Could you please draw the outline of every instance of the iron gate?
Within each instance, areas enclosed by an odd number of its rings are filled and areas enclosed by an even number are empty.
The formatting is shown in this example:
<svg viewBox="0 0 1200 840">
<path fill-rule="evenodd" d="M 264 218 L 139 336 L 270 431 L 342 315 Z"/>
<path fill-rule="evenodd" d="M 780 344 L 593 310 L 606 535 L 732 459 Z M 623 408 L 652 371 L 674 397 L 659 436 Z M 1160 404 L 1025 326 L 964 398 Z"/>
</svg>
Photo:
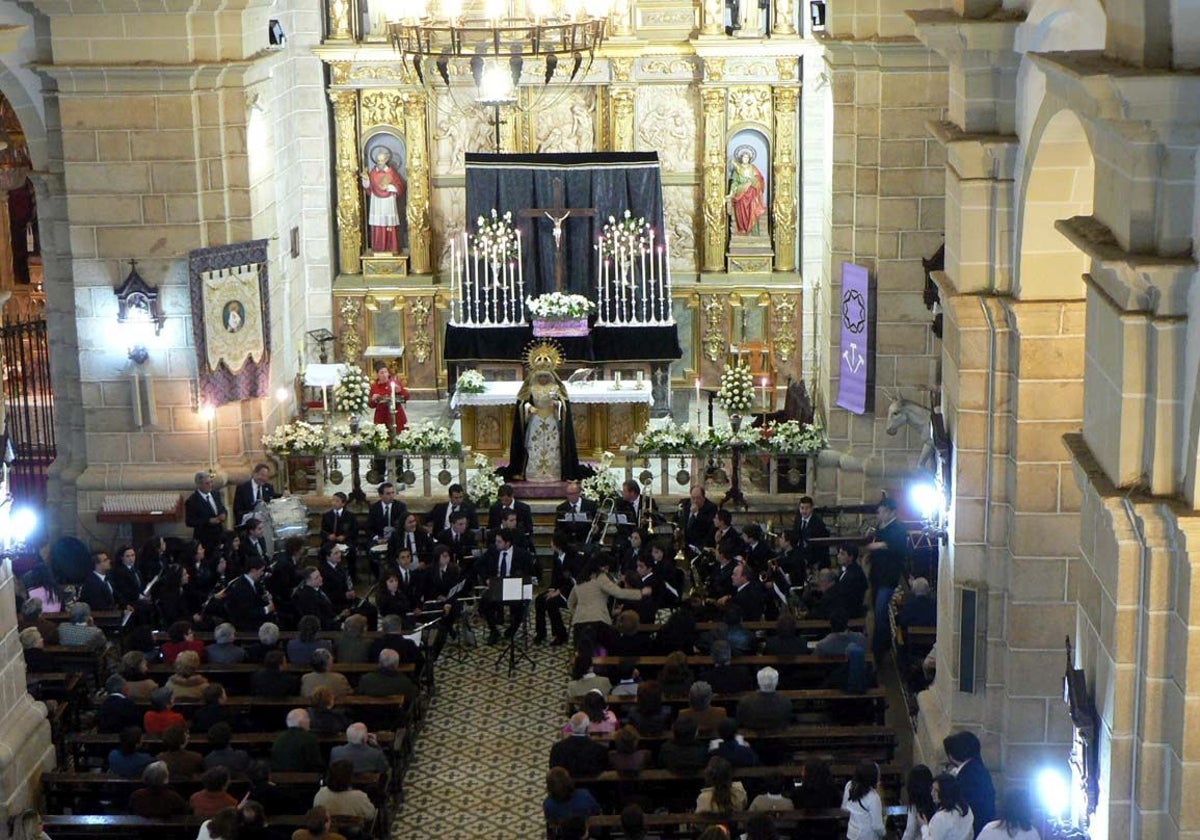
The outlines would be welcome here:
<svg viewBox="0 0 1200 840">
<path fill-rule="evenodd" d="M 53 422 L 53 395 L 51 383 L 46 320 L 39 319 L 4 323 L 0 330 L 0 346 L 3 352 L 5 392 L 7 399 L 7 435 L 12 447 L 14 459 L 11 466 L 11 489 L 15 501 L 40 506 L 45 505 L 48 468 L 56 456 L 55 432 Z"/>
</svg>

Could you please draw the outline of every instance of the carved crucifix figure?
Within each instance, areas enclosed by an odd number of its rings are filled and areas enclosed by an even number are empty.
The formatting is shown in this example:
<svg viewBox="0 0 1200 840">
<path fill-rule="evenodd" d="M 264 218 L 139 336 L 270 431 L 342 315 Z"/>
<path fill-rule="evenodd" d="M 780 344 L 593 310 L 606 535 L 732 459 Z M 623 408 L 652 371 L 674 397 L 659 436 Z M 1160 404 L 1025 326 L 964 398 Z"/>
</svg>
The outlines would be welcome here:
<svg viewBox="0 0 1200 840">
<path fill-rule="evenodd" d="M 519 211 L 520 217 L 537 219 L 543 216 L 553 223 L 553 234 L 555 245 L 555 290 L 561 292 L 563 288 L 563 273 L 564 269 L 563 252 L 563 223 L 569 219 L 580 217 L 591 217 L 596 215 L 596 208 L 566 208 L 562 178 L 556 177 L 552 179 L 552 206 L 531 208 Z"/>
</svg>

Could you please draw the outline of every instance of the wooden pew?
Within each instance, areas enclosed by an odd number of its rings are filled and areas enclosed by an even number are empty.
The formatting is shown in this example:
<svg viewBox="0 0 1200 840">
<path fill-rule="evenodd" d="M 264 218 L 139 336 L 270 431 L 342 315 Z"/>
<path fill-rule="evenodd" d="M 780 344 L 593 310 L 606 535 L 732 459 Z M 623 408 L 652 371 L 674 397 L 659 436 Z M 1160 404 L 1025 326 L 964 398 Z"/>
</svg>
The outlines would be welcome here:
<svg viewBox="0 0 1200 840">
<path fill-rule="evenodd" d="M 885 723 L 887 704 L 886 690 L 880 687 L 870 689 L 862 694 L 851 694 L 835 689 L 812 689 L 778 690 L 777 694 L 792 700 L 794 712 L 802 713 L 826 710 L 835 705 L 863 707 L 863 720 L 870 719 L 879 726 Z M 605 703 L 622 719 L 636 704 L 637 696 L 609 695 Z M 712 705 L 728 709 L 731 713 L 739 701 L 755 692 L 713 695 Z M 676 709 L 688 708 L 687 698 L 663 698 L 663 704 Z M 566 712 L 568 716 L 581 707 L 582 697 L 568 699 Z"/>
<path fill-rule="evenodd" d="M 260 664 L 242 663 L 234 665 L 219 665 L 204 663 L 197 672 L 213 681 L 219 682 L 225 687 L 227 694 L 250 695 L 252 675 L 263 668 Z M 344 674 L 353 686 L 363 674 L 378 670 L 377 663 L 335 663 L 331 670 Z M 161 664 L 149 665 L 149 675 L 161 684 L 174 672 L 173 666 Z M 310 667 L 284 664 L 283 670 L 291 673 L 302 674 L 312 671 Z M 408 662 L 399 664 L 399 670 L 411 676 L 415 674 L 416 668 L 415 663 Z"/>
<path fill-rule="evenodd" d="M 770 816 L 781 838 L 803 838 L 807 840 L 838 840 L 845 837 L 849 814 L 840 809 L 800 811 L 774 811 Z M 709 825 L 722 824 L 733 826 L 733 836 L 738 837 L 753 814 L 746 811 L 724 816 L 684 813 L 649 813 L 645 815 L 645 826 L 651 834 L 664 834 L 682 840 L 698 837 Z M 621 830 L 620 815 L 604 815 L 587 819 L 590 834 L 619 838 L 625 837 Z M 558 836 L 556 827 L 547 825 L 547 836 L 554 839 Z"/>
<path fill-rule="evenodd" d="M 799 634 L 806 635 L 822 636 L 830 632 L 830 625 L 828 620 L 815 619 L 796 619 L 796 626 Z M 745 629 L 758 633 L 773 634 L 776 627 L 776 621 L 746 621 L 741 624 Z M 721 629 L 725 626 L 723 622 L 715 621 L 702 621 L 697 623 L 697 631 L 702 632 Z M 663 623 L 650 623 L 648 624 L 639 624 L 639 632 L 646 633 L 652 633 L 661 630 Z M 865 618 L 853 618 L 848 621 L 849 628 L 862 632 L 865 627 Z"/>
<path fill-rule="evenodd" d="M 793 724 L 779 730 L 763 731 L 739 728 L 739 732 L 760 754 L 766 752 L 775 755 L 786 753 L 799 763 L 812 756 L 836 759 L 839 763 L 868 759 L 887 764 L 894 760 L 897 743 L 895 730 L 890 727 L 873 725 L 843 726 Z M 672 737 L 668 730 L 660 735 L 641 736 L 639 744 L 656 754 L 660 745 Z M 591 733 L 590 738 L 609 744 L 615 737 L 615 733 Z"/>
<path fill-rule="evenodd" d="M 193 816 L 149 819 L 127 815 L 96 815 L 70 816 L 47 814 L 42 817 L 46 832 L 56 840 L 165 840 L 195 840 L 203 819 Z M 292 831 L 304 826 L 305 816 L 295 815 L 270 815 L 269 822 L 271 826 L 290 835 Z M 361 828 L 361 820 L 345 818 L 334 818 L 333 831 L 345 834 L 354 826 Z"/>
<path fill-rule="evenodd" d="M 45 645 L 44 652 L 54 661 L 57 670 L 81 674 L 95 687 L 102 687 L 106 653 L 103 647 L 64 646 L 60 645 Z"/>
<path fill-rule="evenodd" d="M 352 721 L 363 721 L 371 729 L 389 729 L 410 724 L 410 709 L 416 707 L 405 695 L 397 695 L 377 697 L 351 694 L 338 699 L 334 708 L 344 711 Z M 242 712 L 261 731 L 284 729 L 288 712 L 295 708 L 307 708 L 310 704 L 309 699 L 298 696 L 273 698 L 235 695 L 226 697 L 225 707 L 232 712 Z M 174 704 L 174 708 L 190 721 L 202 703 L 191 702 Z M 150 701 L 138 701 L 137 705 L 142 713 L 151 709 Z"/>
</svg>

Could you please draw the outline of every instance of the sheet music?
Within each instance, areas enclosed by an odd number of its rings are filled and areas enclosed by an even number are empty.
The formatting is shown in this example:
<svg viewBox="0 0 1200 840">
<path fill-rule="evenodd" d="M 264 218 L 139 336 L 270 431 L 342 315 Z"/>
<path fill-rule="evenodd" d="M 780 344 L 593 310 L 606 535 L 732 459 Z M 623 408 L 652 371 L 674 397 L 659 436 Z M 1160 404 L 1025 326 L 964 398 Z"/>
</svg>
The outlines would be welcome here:
<svg viewBox="0 0 1200 840">
<path fill-rule="evenodd" d="M 522 600 L 529 601 L 533 600 L 533 591 L 534 587 L 532 583 L 525 583 L 522 588 Z"/>
<path fill-rule="evenodd" d="M 142 593 L 143 597 L 149 597 L 152 589 L 159 579 L 161 575 L 161 572 L 153 578 L 145 587 Z"/>
<path fill-rule="evenodd" d="M 524 599 L 523 592 L 524 582 L 522 578 L 518 577 L 503 578 L 501 592 L 501 600 L 505 602 L 519 601 Z"/>
<path fill-rule="evenodd" d="M 559 520 L 560 522 L 571 523 L 586 523 L 591 521 L 591 518 L 586 513 L 580 512 L 571 512 L 563 515 Z"/>
<path fill-rule="evenodd" d="M 450 589 L 446 598 L 453 598 L 459 594 L 463 589 L 467 582 L 466 578 L 461 580 Z"/>
</svg>

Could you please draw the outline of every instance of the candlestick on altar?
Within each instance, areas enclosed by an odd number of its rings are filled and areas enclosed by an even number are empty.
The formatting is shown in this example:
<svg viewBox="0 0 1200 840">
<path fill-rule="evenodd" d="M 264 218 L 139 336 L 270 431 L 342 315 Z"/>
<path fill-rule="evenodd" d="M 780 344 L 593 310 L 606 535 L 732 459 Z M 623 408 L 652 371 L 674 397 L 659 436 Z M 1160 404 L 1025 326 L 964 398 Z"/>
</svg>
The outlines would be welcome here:
<svg viewBox="0 0 1200 840">
<path fill-rule="evenodd" d="M 597 323 L 602 325 L 605 321 L 605 310 L 604 306 L 605 296 L 604 267 L 604 237 L 601 235 L 598 240 L 597 251 L 597 279 L 599 310 L 597 318 Z"/>
<path fill-rule="evenodd" d="M 664 264 L 666 280 L 665 287 L 665 316 L 669 324 L 673 319 L 673 305 L 671 275 L 671 269 L 669 257 L 669 236 L 665 230 L 663 235 L 664 249 Z"/>
<path fill-rule="evenodd" d="M 389 403 L 391 412 L 394 416 L 396 409 L 396 384 L 394 380 L 389 383 L 390 391 L 390 398 Z"/>
<path fill-rule="evenodd" d="M 322 388 L 322 401 L 323 411 L 326 415 L 328 412 L 328 393 L 327 386 L 323 385 Z"/>
<path fill-rule="evenodd" d="M 764 410 L 768 410 L 768 396 L 767 391 L 768 379 L 764 376 L 761 381 L 761 391 L 762 405 Z"/>
<path fill-rule="evenodd" d="M 646 304 L 648 293 L 648 270 L 649 259 L 647 250 L 643 248 L 641 251 L 642 276 L 641 281 L 641 299 L 639 302 L 640 321 L 644 321 L 648 320 L 648 314 Z"/>
<path fill-rule="evenodd" d="M 518 291 L 517 293 L 520 317 L 518 319 L 521 324 L 525 323 L 525 312 L 523 274 L 523 263 L 521 239 L 521 235 L 519 230 L 516 231 L 517 241 L 517 279 Z"/>
<path fill-rule="evenodd" d="M 695 400 L 697 420 L 697 431 L 702 431 L 701 406 L 700 398 L 701 392 L 701 381 L 698 376 L 695 381 Z"/>
</svg>

